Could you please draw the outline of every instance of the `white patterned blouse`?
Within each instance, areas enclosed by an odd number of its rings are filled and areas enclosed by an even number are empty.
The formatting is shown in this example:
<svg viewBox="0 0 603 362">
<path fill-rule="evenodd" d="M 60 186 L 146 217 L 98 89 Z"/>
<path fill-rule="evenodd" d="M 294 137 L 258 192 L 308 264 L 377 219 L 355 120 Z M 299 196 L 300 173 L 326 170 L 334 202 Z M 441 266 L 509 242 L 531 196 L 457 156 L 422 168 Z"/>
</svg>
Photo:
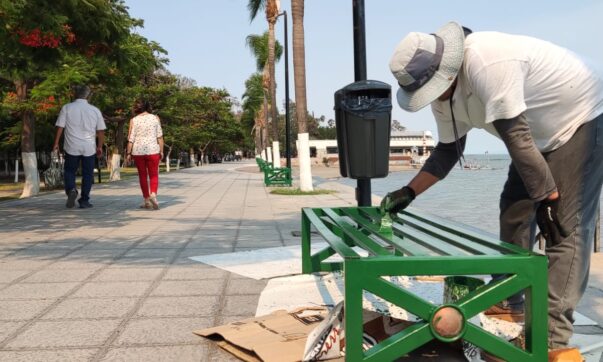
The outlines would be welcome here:
<svg viewBox="0 0 603 362">
<path fill-rule="evenodd" d="M 128 139 L 129 142 L 133 143 L 131 154 L 134 155 L 151 155 L 160 153 L 160 147 L 157 139 L 163 136 L 163 134 L 159 118 L 157 115 L 144 112 L 131 119 L 130 124 L 130 131 Z"/>
</svg>

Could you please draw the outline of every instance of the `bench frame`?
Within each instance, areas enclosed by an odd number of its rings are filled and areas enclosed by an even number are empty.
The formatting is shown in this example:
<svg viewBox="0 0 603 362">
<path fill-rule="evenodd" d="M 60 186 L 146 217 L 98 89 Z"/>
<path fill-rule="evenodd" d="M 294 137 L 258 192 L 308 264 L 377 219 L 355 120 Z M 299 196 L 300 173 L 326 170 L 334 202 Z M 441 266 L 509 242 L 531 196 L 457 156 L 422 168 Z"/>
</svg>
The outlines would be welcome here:
<svg viewBox="0 0 603 362">
<path fill-rule="evenodd" d="M 341 208 L 302 208 L 302 273 L 343 270 L 345 289 L 345 315 L 346 361 L 380 361 L 393 360 L 410 352 L 433 339 L 449 342 L 463 339 L 495 355 L 510 361 L 547 361 L 547 307 L 547 264 L 546 257 L 503 242 L 478 230 L 414 210 L 406 210 L 394 218 L 393 234 L 379 234 L 380 216 L 378 209 L 373 207 L 345 207 Z M 506 278 L 479 288 L 454 303 L 443 305 L 435 305 L 384 279 L 383 276 L 402 276 L 483 275 L 506 274 Z M 362 300 L 364 290 L 408 311 L 422 320 L 381 342 L 366 352 L 362 351 Z M 473 324 L 466 321 L 496 303 L 522 290 L 525 292 L 525 317 L 526 350 L 521 349 Z M 430 320 L 441 307 L 452 307 L 461 313 L 465 320 L 462 332 L 453 338 L 444 338 L 435 332 Z M 329 246 L 311 255 L 312 227 L 319 233 Z M 324 260 L 337 253 L 343 258 L 342 262 L 328 262 Z M 363 248 L 370 255 L 362 258 L 352 246 Z"/>
<path fill-rule="evenodd" d="M 260 169 L 264 174 L 264 184 L 267 186 L 291 186 L 292 182 L 291 169 L 286 167 L 275 168 L 272 163 L 266 161 L 258 157 L 257 156 L 256 161 Z"/>
</svg>

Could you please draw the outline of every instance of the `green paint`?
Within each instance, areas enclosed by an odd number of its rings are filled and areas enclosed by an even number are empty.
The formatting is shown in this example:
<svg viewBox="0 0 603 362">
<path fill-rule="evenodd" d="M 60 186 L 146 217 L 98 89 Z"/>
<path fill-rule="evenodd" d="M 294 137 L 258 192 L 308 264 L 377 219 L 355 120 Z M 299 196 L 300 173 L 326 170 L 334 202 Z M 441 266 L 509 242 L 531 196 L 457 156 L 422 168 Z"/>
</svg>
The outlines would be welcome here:
<svg viewBox="0 0 603 362">
<path fill-rule="evenodd" d="M 345 208 L 302 208 L 302 273 L 339 270 L 343 269 L 345 282 L 345 299 L 346 361 L 383 361 L 396 359 L 434 339 L 452 342 L 455 338 L 445 339 L 434 334 L 430 321 L 439 307 L 406 290 L 383 279 L 382 276 L 450 276 L 444 304 L 458 309 L 466 321 L 496 303 L 524 289 L 526 294 L 526 350 L 523 350 L 465 321 L 461 335 L 464 340 L 506 360 L 515 361 L 547 361 L 547 309 L 541 307 L 547 304 L 547 265 L 545 257 L 503 242 L 476 230 L 423 212 L 407 209 L 392 219 L 391 234 L 381 227 L 383 221 L 377 207 L 349 207 Z M 383 341 L 369 351 L 362 352 L 362 296 L 364 290 L 392 303 L 419 317 L 422 321 Z M 313 254 L 310 253 L 312 240 L 311 229 L 315 229 L 330 246 Z M 481 281 L 468 275 L 509 274 L 508 278 L 486 285 Z M 359 247 L 368 252 L 369 257 L 360 257 L 351 247 Z M 327 262 L 326 259 L 337 252 L 344 262 Z"/>
</svg>

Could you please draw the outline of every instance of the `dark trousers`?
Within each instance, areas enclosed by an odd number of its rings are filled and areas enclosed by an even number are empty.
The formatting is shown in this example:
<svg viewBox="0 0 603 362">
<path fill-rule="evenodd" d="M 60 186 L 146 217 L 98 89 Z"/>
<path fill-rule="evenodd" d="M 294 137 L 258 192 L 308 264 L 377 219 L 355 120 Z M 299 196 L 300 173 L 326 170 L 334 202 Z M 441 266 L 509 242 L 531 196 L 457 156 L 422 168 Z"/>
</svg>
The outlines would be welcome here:
<svg viewBox="0 0 603 362">
<path fill-rule="evenodd" d="M 596 220 L 603 180 L 603 114 L 581 126 L 567 143 L 558 149 L 544 154 L 545 159 L 551 171 L 560 195 L 559 219 L 569 234 L 557 245 L 547 247 L 545 251 L 548 258 L 549 324 L 549 348 L 559 348 L 567 346 L 569 339 L 573 333 L 573 313 L 587 286 Z M 536 204 L 530 200 L 523 183 L 512 163 L 500 200 L 500 236 L 502 240 L 529 249 L 533 248 L 535 231 L 534 222 Z M 509 302 L 516 303 L 519 296 L 513 296 Z"/>
<path fill-rule="evenodd" d="M 81 162 L 82 170 L 82 176 L 80 201 L 88 201 L 89 199 L 91 189 L 94 182 L 94 164 L 96 155 L 86 156 L 78 155 L 78 156 L 65 154 L 64 175 L 65 192 L 69 194 L 69 190 L 76 189 L 76 173 Z"/>
</svg>

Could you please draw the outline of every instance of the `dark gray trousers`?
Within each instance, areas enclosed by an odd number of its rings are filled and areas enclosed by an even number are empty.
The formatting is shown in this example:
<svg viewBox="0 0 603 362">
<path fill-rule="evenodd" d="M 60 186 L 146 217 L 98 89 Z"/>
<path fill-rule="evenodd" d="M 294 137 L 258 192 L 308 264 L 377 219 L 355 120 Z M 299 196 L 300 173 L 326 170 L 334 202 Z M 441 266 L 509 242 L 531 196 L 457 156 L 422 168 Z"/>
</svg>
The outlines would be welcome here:
<svg viewBox="0 0 603 362">
<path fill-rule="evenodd" d="M 561 198 L 558 216 L 562 224 L 570 233 L 560 244 L 545 249 L 548 260 L 549 326 L 549 348 L 557 348 L 566 347 L 573 332 L 573 313 L 587 286 L 590 264 L 590 256 L 593 245 L 596 218 L 603 180 L 603 114 L 581 126 L 568 143 L 556 150 L 543 154 L 552 173 Z M 534 233 L 535 203 L 531 200 L 515 167 L 511 164 L 507 180 L 504 186 L 500 202 L 500 239 L 531 250 L 534 244 L 535 237 Z"/>
</svg>

